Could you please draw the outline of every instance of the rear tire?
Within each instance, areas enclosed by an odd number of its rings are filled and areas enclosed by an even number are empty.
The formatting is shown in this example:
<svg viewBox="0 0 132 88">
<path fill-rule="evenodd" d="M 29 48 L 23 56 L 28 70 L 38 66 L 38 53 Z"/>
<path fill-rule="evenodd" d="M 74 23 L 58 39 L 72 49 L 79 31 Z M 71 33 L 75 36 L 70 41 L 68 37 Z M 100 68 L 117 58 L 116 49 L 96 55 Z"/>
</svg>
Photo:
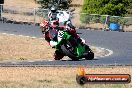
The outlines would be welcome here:
<svg viewBox="0 0 132 88">
<path fill-rule="evenodd" d="M 73 51 L 68 50 L 65 45 L 62 45 L 61 48 L 64 53 L 70 58 L 74 61 L 78 61 L 80 59 L 77 57 L 72 53 L 71 52 Z"/>
</svg>

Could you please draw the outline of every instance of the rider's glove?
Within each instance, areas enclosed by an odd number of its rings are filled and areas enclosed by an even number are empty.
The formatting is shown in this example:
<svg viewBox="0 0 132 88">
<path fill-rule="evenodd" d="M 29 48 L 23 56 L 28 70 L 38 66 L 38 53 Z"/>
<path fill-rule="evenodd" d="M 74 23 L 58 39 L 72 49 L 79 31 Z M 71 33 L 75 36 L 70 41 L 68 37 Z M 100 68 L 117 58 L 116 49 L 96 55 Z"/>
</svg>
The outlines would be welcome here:
<svg viewBox="0 0 132 88">
<path fill-rule="evenodd" d="M 58 43 L 54 41 L 50 41 L 50 45 L 53 49 L 57 44 Z"/>
</svg>

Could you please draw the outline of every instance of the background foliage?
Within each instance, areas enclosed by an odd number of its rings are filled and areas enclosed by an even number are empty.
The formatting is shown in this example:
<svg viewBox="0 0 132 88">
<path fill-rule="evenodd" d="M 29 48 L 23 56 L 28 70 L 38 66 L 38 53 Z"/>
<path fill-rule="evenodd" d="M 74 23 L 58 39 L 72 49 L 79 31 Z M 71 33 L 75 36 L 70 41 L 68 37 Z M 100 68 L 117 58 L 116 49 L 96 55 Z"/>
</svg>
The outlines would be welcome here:
<svg viewBox="0 0 132 88">
<path fill-rule="evenodd" d="M 84 13 L 95 14 L 99 14 L 103 15 L 101 14 L 106 15 L 104 14 L 115 16 L 125 16 L 127 14 L 131 14 L 129 13 L 132 8 L 132 0 L 84 0 L 84 4 L 82 8 L 82 12 Z"/>
<path fill-rule="evenodd" d="M 82 23 L 87 23 L 91 22 L 98 23 L 103 23 L 104 25 L 106 17 L 107 16 L 100 16 L 103 15 L 110 15 L 109 21 L 108 23 L 112 22 L 116 22 L 120 24 L 126 24 L 127 21 L 124 19 L 121 18 L 124 16 L 128 16 L 132 17 L 132 0 L 84 0 L 84 3 L 82 7 L 82 13 L 88 13 L 86 14 L 81 14 L 81 15 L 80 19 Z"/>
<path fill-rule="evenodd" d="M 72 0 L 36 0 L 40 5 L 41 3 L 42 8 L 48 8 L 53 4 L 57 6 L 59 7 L 57 8 L 64 9 L 68 9 L 70 4 L 71 4 Z"/>
</svg>

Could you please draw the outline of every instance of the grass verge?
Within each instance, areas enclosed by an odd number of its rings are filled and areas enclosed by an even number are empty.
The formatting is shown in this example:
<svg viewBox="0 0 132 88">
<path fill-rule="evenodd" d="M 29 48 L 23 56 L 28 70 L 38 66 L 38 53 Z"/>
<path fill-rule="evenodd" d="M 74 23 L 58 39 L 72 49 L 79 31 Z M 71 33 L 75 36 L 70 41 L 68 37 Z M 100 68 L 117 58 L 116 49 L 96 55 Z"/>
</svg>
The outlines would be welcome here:
<svg viewBox="0 0 132 88">
<path fill-rule="evenodd" d="M 33 38 L 21 37 L 16 35 L 12 36 L 10 35 L 0 34 L 0 59 L 1 61 L 6 60 L 31 60 L 36 59 L 34 60 L 41 59 L 49 59 L 53 58 L 54 49 L 52 49 L 46 41 L 38 39 Z"/>
</svg>

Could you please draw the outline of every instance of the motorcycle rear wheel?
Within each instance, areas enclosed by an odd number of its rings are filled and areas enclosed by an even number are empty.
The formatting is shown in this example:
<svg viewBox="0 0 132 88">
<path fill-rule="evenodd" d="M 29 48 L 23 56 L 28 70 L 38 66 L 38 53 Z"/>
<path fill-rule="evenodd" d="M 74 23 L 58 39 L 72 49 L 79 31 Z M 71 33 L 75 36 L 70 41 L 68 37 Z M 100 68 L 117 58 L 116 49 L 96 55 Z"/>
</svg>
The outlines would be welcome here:
<svg viewBox="0 0 132 88">
<path fill-rule="evenodd" d="M 62 45 L 61 48 L 63 52 L 65 52 L 66 55 L 74 61 L 78 61 L 80 59 L 73 54 L 74 53 L 70 53 L 73 51 L 68 50 L 65 45 Z"/>
</svg>

